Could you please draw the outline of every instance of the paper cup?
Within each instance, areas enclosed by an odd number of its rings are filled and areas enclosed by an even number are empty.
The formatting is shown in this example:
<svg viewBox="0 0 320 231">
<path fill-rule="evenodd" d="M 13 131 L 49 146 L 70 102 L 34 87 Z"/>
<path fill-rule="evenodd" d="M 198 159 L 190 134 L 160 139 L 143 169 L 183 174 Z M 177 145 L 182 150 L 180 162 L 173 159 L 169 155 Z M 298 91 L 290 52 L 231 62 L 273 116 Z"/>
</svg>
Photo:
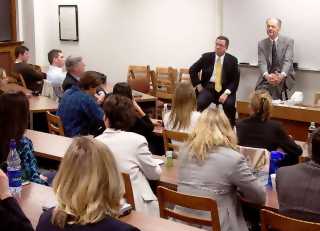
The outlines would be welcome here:
<svg viewBox="0 0 320 231">
<path fill-rule="evenodd" d="M 276 180 L 276 174 L 272 174 L 270 175 L 272 184 L 272 188 L 276 189 L 276 183 L 275 178 Z"/>
</svg>

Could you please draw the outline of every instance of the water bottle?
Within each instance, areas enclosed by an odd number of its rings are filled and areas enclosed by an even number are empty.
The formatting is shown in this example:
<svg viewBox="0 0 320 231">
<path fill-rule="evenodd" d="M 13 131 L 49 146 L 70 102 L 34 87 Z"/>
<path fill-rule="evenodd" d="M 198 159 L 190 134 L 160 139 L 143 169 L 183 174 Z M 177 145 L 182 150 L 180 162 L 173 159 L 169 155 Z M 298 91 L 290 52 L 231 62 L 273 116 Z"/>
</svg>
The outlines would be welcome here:
<svg viewBox="0 0 320 231">
<path fill-rule="evenodd" d="M 162 113 L 162 120 L 164 120 L 164 117 L 165 115 L 168 111 L 168 104 L 166 103 L 164 103 Z"/>
<path fill-rule="evenodd" d="M 278 151 L 271 151 L 270 156 L 269 174 L 268 181 L 268 185 L 270 186 L 272 185 L 271 174 L 275 174 L 277 170 L 279 167 L 279 162 L 283 160 L 284 158 L 284 154 L 282 152 Z"/>
<path fill-rule="evenodd" d="M 7 159 L 7 173 L 9 181 L 9 189 L 11 193 L 14 197 L 19 197 L 21 193 L 21 187 L 22 183 L 21 176 L 21 164 L 20 166 L 21 161 L 18 153 L 16 149 L 16 143 L 14 139 L 10 139 L 10 150 Z"/>
<path fill-rule="evenodd" d="M 315 122 L 311 122 L 309 127 L 308 128 L 308 139 L 307 137 L 308 141 L 307 139 L 308 149 L 308 155 L 311 156 L 312 154 L 312 134 L 316 129 L 316 127 Z"/>
<path fill-rule="evenodd" d="M 168 167 L 172 167 L 173 165 L 173 152 L 171 151 L 166 151 L 166 159 L 165 166 Z"/>
</svg>

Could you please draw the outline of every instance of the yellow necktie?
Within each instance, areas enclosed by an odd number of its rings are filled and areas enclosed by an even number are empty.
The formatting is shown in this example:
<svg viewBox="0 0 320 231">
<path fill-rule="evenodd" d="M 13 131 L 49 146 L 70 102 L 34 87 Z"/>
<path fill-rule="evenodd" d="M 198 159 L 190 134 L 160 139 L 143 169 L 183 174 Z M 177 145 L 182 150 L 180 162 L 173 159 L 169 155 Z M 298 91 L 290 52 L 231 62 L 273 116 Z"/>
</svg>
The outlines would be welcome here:
<svg viewBox="0 0 320 231">
<path fill-rule="evenodd" d="M 221 58 L 219 57 L 215 63 L 214 69 L 215 73 L 215 85 L 214 87 L 217 92 L 220 92 L 222 90 L 221 79 L 221 71 L 222 67 L 221 62 Z"/>
</svg>

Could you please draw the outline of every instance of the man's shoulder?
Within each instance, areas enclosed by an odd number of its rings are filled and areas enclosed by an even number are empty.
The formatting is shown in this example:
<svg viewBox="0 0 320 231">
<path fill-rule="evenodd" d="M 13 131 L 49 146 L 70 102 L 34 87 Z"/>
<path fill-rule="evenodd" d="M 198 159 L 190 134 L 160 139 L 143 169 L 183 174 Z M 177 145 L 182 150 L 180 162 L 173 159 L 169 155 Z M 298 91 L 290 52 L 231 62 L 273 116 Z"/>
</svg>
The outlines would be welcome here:
<svg viewBox="0 0 320 231">
<path fill-rule="evenodd" d="M 285 36 L 281 36 L 283 35 L 279 36 L 279 41 L 285 42 L 286 43 L 293 42 L 293 39 L 289 37 Z"/>
<path fill-rule="evenodd" d="M 204 58 L 210 58 L 214 56 L 215 54 L 215 52 L 205 52 L 207 53 L 203 53 L 201 57 Z"/>
<path fill-rule="evenodd" d="M 237 62 L 237 58 L 229 53 L 225 53 L 225 58 L 230 60 L 235 61 Z"/>
</svg>

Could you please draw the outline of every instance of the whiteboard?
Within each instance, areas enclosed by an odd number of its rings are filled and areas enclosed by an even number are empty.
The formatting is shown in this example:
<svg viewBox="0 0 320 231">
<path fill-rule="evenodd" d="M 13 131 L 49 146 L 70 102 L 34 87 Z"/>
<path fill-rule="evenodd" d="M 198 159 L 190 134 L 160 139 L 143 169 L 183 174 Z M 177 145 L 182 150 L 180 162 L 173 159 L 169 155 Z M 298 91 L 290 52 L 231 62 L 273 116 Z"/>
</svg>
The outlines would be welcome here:
<svg viewBox="0 0 320 231">
<path fill-rule="evenodd" d="M 298 62 L 299 68 L 303 68 L 313 70 L 320 70 L 320 0 L 223 0 L 223 34 L 230 38 L 230 43 L 229 52 L 238 58 L 239 62 L 246 62 L 252 64 L 258 64 L 257 53 L 258 41 L 267 37 L 265 24 L 265 20 L 269 17 L 276 17 L 282 19 L 282 26 L 280 34 L 294 39 L 294 62 Z"/>
</svg>

